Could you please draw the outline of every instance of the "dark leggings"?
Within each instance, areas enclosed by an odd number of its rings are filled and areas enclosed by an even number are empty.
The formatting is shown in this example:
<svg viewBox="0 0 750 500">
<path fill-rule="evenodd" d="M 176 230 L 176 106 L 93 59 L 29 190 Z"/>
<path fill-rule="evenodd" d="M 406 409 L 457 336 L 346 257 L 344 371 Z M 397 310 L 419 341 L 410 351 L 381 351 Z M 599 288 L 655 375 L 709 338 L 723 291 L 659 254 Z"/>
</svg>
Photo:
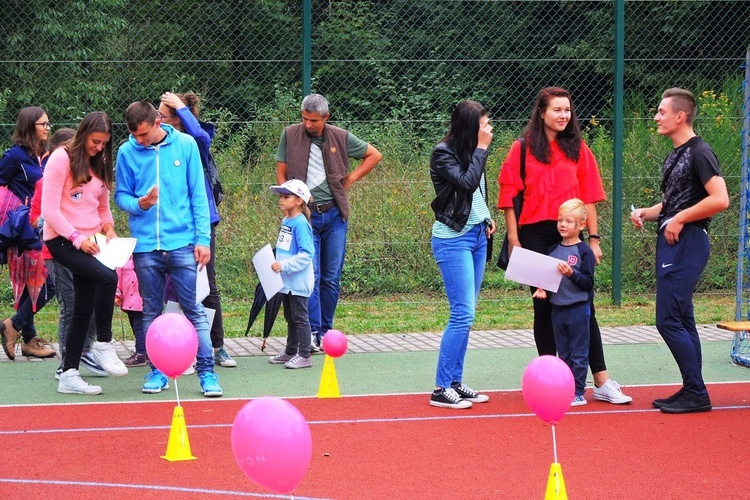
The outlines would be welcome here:
<svg viewBox="0 0 750 500">
<path fill-rule="evenodd" d="M 65 339 L 65 353 L 63 363 L 63 371 L 70 369 L 78 369 L 81 355 L 83 349 L 90 320 L 93 312 L 95 313 L 98 340 L 105 342 L 112 340 L 112 331 L 111 327 L 114 307 L 114 299 L 118 280 L 116 272 L 100 263 L 96 258 L 77 249 L 66 238 L 57 237 L 47 242 L 48 248 L 54 259 L 73 273 L 74 305 L 72 318 Z"/>
<path fill-rule="evenodd" d="M 520 226 L 519 237 L 522 247 L 546 255 L 551 247 L 561 242 L 562 238 L 557 230 L 557 221 L 544 221 L 536 223 Z M 537 349 L 539 355 L 556 355 L 557 353 L 551 317 L 551 305 L 548 299 L 544 300 L 533 299 L 534 313 L 534 338 Z M 591 315 L 590 320 L 589 363 L 592 374 L 607 370 L 605 361 L 600 329 L 596 318 L 594 305 L 592 300 L 590 306 Z M 532 295 L 536 287 L 531 287 Z"/>
</svg>

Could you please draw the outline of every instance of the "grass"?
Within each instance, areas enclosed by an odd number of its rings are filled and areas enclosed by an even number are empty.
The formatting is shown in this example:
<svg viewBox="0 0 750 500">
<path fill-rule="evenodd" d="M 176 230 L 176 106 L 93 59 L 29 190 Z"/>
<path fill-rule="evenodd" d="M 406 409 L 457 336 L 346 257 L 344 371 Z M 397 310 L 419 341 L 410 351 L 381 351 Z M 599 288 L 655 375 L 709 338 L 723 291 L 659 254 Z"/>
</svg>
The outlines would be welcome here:
<svg viewBox="0 0 750 500">
<path fill-rule="evenodd" d="M 443 330 L 448 318 L 447 300 L 440 296 L 391 296 L 366 299 L 345 299 L 340 302 L 336 318 L 336 328 L 348 334 L 438 332 Z M 480 298 L 474 330 L 530 329 L 532 325 L 531 299 L 525 292 L 490 292 Z M 598 320 L 602 327 L 610 327 L 654 324 L 654 296 L 648 295 L 629 299 L 620 306 L 613 305 L 606 297 L 599 298 L 596 303 Z M 734 318 L 735 299 L 729 294 L 702 294 L 695 297 L 695 313 L 697 324 L 710 324 Z M 226 337 L 242 337 L 246 329 L 251 301 L 241 300 L 228 300 L 223 302 L 225 333 Z M 57 304 L 53 301 L 37 314 L 37 329 L 46 339 L 54 340 L 57 329 Z M 112 327 L 115 339 L 133 339 L 126 315 L 117 309 Z M 286 325 L 281 310 L 272 332 L 272 336 L 286 336 Z M 252 336 L 262 336 L 263 313 L 249 331 Z"/>
</svg>

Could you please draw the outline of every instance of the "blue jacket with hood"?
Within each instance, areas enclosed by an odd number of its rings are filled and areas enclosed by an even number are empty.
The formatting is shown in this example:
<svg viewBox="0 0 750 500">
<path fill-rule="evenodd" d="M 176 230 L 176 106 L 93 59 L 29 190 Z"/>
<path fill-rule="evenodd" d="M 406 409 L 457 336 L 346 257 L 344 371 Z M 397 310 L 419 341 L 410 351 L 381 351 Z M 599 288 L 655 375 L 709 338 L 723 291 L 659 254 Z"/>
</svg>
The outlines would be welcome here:
<svg viewBox="0 0 750 500">
<path fill-rule="evenodd" d="M 179 132 L 169 125 L 161 124 L 162 129 L 168 134 L 158 145 L 140 146 L 132 135 L 119 149 L 117 154 L 115 200 L 117 206 L 128 213 L 131 236 L 137 239 L 135 253 L 159 250 L 170 251 L 190 245 L 210 246 L 210 222 L 204 175 L 199 150 L 195 140 L 190 135 Z M 154 185 L 158 185 L 159 193 L 157 204 L 147 210 L 141 209 L 137 201 Z"/>
</svg>

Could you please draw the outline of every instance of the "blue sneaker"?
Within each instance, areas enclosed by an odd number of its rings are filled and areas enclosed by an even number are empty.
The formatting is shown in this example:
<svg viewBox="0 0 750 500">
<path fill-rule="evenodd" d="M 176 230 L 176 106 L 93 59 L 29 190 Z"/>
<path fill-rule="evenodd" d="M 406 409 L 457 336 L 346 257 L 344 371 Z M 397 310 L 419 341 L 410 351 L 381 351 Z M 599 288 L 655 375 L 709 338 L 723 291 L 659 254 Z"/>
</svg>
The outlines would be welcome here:
<svg viewBox="0 0 750 500">
<path fill-rule="evenodd" d="M 573 399 L 570 405 L 572 407 L 580 406 L 585 405 L 587 404 L 587 400 L 585 399 L 584 395 L 576 395 Z"/>
<path fill-rule="evenodd" d="M 218 383 L 218 378 L 215 373 L 210 371 L 206 371 L 198 375 L 203 393 L 205 397 L 220 397 L 224 394 L 222 390 Z"/>
<path fill-rule="evenodd" d="M 169 388 L 167 377 L 157 369 L 154 369 L 143 378 L 147 381 L 143 384 L 142 392 L 145 393 L 154 394 L 159 393 L 163 390 Z"/>
<path fill-rule="evenodd" d="M 95 375 L 102 377 L 108 377 L 109 374 L 104 368 L 97 360 L 94 356 L 90 351 L 84 351 L 81 355 L 80 364 Z"/>
</svg>

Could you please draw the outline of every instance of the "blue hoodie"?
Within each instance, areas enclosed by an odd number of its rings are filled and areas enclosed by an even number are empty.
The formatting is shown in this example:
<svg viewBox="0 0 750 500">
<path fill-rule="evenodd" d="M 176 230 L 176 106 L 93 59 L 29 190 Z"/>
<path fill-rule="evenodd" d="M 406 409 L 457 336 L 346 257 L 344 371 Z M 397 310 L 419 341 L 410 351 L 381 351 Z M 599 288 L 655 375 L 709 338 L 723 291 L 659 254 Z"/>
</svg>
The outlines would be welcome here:
<svg viewBox="0 0 750 500">
<path fill-rule="evenodd" d="M 128 213 L 131 236 L 138 239 L 134 251 L 138 253 L 159 250 L 170 251 L 190 245 L 210 246 L 210 222 L 204 175 L 199 150 L 195 140 L 187 134 L 182 133 L 163 123 L 162 128 L 168 134 L 160 144 L 146 147 L 140 146 L 132 135 L 119 149 L 117 154 L 115 200 L 117 206 Z M 156 205 L 145 211 L 140 208 L 137 201 L 154 185 L 158 185 L 159 197 Z"/>
</svg>

